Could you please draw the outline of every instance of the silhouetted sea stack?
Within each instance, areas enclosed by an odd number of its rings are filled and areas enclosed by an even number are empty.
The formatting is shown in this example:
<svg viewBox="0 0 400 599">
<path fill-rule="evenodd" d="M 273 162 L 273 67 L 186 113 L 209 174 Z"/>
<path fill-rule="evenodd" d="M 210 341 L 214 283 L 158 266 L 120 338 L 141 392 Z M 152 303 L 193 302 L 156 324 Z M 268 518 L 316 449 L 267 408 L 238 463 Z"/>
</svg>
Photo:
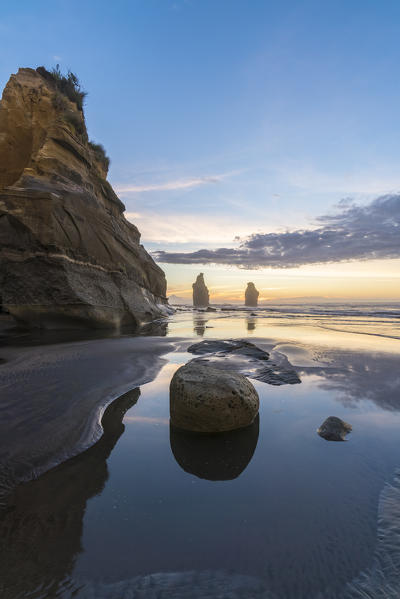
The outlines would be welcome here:
<svg viewBox="0 0 400 599">
<path fill-rule="evenodd" d="M 246 289 L 245 294 L 245 305 L 251 307 L 255 307 L 258 305 L 258 301 L 259 293 L 255 286 L 253 282 L 249 282 Z"/>
<path fill-rule="evenodd" d="M 0 107 L 0 303 L 16 318 L 25 324 L 55 328 L 70 326 L 115 327 L 127 324 L 137 324 L 154 319 L 166 311 L 166 282 L 164 274 L 140 244 L 140 232 L 123 215 L 125 208 L 106 180 L 109 162 L 102 147 L 89 141 L 82 107 L 83 95 L 74 76 L 63 77 L 60 72 L 50 73 L 42 67 L 36 70 L 20 69 L 16 75 L 12 75 L 4 91 Z"/>
<path fill-rule="evenodd" d="M 209 304 L 209 292 L 206 286 L 204 280 L 204 276 L 201 272 L 197 277 L 196 281 L 192 284 L 193 290 L 193 306 L 201 308 L 207 308 Z"/>
</svg>

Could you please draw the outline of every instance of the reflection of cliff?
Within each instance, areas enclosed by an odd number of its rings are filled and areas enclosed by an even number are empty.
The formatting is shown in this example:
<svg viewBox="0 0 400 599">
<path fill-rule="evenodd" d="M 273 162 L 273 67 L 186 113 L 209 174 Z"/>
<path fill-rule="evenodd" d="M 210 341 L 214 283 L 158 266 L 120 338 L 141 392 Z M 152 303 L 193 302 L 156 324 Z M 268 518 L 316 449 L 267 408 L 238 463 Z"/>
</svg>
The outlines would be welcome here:
<svg viewBox="0 0 400 599">
<path fill-rule="evenodd" d="M 9 498 L 5 509 L 0 512 L 0 595 L 2 599 L 12 599 L 19 597 L 41 598 L 58 596 L 59 589 L 65 589 L 74 565 L 75 557 L 81 550 L 82 525 L 87 501 L 101 492 L 108 477 L 107 460 L 114 446 L 124 430 L 122 420 L 126 411 L 137 402 L 140 392 L 138 388 L 123 395 L 108 406 L 103 415 L 102 422 L 104 433 L 100 440 L 86 451 L 49 471 L 36 480 L 17 487 Z"/>
<path fill-rule="evenodd" d="M 251 460 L 257 445 L 259 432 L 259 414 L 249 427 L 223 433 L 213 434 L 193 433 L 179 430 L 170 425 L 170 440 L 171 450 L 178 464 L 187 472 L 201 478 L 215 481 L 222 480 L 231 480 L 237 478 L 246 468 Z"/>
</svg>

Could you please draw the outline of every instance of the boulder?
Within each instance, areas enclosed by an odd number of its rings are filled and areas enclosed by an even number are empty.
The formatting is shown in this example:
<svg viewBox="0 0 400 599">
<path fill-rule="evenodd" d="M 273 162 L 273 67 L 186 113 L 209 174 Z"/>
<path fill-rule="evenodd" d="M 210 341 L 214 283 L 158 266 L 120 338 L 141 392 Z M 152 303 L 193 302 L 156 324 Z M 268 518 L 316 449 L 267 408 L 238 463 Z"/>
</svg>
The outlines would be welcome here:
<svg viewBox="0 0 400 599">
<path fill-rule="evenodd" d="M 191 362 L 212 366 L 217 369 L 236 371 L 246 376 L 272 385 L 295 384 L 301 383 L 299 376 L 284 354 L 275 350 L 271 355 L 255 345 L 245 340 L 207 340 L 188 346 L 187 352 L 200 356 Z"/>
<path fill-rule="evenodd" d="M 206 286 L 204 280 L 204 276 L 201 272 L 197 277 L 195 282 L 192 286 L 193 290 L 193 306 L 195 307 L 204 308 L 208 307 L 209 303 L 209 292 Z"/>
<path fill-rule="evenodd" d="M 253 282 L 249 282 L 245 291 L 245 305 L 251 307 L 256 307 L 258 303 L 259 292 L 258 291 L 255 287 L 254 283 Z"/>
<path fill-rule="evenodd" d="M 171 380 L 170 389 L 170 409 L 171 425 L 184 430 L 213 433 L 237 429 L 248 426 L 254 421 L 259 409 L 259 400 L 257 392 L 249 380 L 243 375 L 235 372 L 216 369 L 210 366 L 194 362 L 190 362 L 178 369 Z"/>
<path fill-rule="evenodd" d="M 318 429 L 317 433 L 323 438 L 330 441 L 345 441 L 346 435 L 352 431 L 352 426 L 339 418 L 334 416 L 330 416 L 324 421 Z"/>
<path fill-rule="evenodd" d="M 53 328 L 78 327 L 115 327 L 141 324 L 167 312 L 166 283 L 164 274 L 140 243 L 140 234 L 137 228 L 124 217 L 125 208 L 107 180 L 109 160 L 102 146 L 89 142 L 79 86 L 40 67 L 36 70 L 28 68 L 20 69 L 7 83 L 0 104 L 0 304 L 19 321 L 28 325 Z"/>
</svg>

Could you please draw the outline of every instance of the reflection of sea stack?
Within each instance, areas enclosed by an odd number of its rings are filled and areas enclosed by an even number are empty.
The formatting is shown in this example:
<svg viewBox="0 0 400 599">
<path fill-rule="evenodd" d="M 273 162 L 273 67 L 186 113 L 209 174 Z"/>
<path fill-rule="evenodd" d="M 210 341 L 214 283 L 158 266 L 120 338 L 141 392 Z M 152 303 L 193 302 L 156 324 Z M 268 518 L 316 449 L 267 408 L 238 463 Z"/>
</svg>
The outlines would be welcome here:
<svg viewBox="0 0 400 599">
<path fill-rule="evenodd" d="M 196 282 L 192 284 L 193 290 L 193 303 L 194 307 L 200 307 L 204 308 L 209 306 L 209 292 L 206 286 L 204 280 L 204 276 L 201 272 L 197 277 Z"/>
<path fill-rule="evenodd" d="M 172 452 L 177 462 L 183 470 L 200 478 L 211 480 L 231 480 L 237 478 L 245 469 L 251 460 L 258 442 L 259 428 L 259 414 L 249 427 L 223 433 L 214 434 L 194 433 L 183 431 L 170 426 L 170 443 Z"/>
<path fill-rule="evenodd" d="M 245 305 L 250 307 L 254 307 L 257 306 L 259 293 L 255 286 L 253 282 L 249 282 L 246 289 L 245 294 Z"/>
</svg>

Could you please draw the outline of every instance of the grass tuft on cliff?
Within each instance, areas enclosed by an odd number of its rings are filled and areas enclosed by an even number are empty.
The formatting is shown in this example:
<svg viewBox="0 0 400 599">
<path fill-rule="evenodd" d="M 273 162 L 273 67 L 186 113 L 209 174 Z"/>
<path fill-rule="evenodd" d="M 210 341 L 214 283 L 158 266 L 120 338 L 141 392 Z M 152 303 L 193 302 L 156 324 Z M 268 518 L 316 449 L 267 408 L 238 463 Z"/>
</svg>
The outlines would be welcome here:
<svg viewBox="0 0 400 599">
<path fill-rule="evenodd" d="M 105 165 L 106 169 L 108 170 L 110 163 L 110 159 L 107 155 L 104 146 L 91 141 L 87 143 L 94 153 L 97 160 Z"/>
<path fill-rule="evenodd" d="M 78 110 L 82 111 L 85 98 L 87 94 L 81 87 L 79 80 L 73 72 L 69 70 L 66 76 L 62 74 L 62 73 L 58 64 L 50 72 L 43 66 L 37 68 L 36 71 L 46 80 L 53 83 L 58 91 L 76 104 Z"/>
</svg>

